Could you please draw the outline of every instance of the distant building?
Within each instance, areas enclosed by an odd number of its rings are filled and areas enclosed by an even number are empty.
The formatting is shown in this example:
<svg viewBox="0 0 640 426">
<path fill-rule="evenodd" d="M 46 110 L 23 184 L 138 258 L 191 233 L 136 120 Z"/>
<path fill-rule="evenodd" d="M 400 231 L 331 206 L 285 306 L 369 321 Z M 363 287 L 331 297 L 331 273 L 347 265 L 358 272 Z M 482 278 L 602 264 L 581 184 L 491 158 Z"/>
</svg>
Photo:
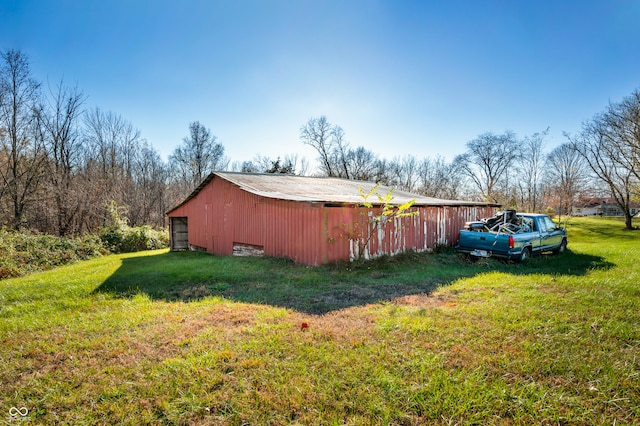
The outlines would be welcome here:
<svg viewBox="0 0 640 426">
<path fill-rule="evenodd" d="M 441 244 L 454 245 L 459 230 L 468 222 L 493 215 L 496 205 L 487 203 L 437 199 L 400 191 L 393 191 L 393 204 L 399 205 L 415 199 L 412 209 L 417 215 L 397 219 L 374 231 L 371 218 L 379 214 L 380 204 L 377 198 L 368 200 L 374 203 L 374 208 L 363 208 L 360 187 L 366 194 L 374 187 L 374 183 L 332 178 L 320 178 L 275 174 L 262 174 L 217 172 L 211 174 L 180 204 L 167 213 L 169 217 L 172 250 L 202 250 L 219 255 L 263 255 L 292 258 L 297 263 L 311 265 L 396 254 L 408 250 L 427 251 Z M 384 196 L 392 189 L 381 185 L 377 193 Z"/>
<path fill-rule="evenodd" d="M 612 198 L 584 198 L 579 200 L 572 208 L 572 216 L 624 216 L 623 212 L 617 204 Z M 640 212 L 640 204 L 636 203 L 632 203 L 630 211 L 634 216 Z"/>
</svg>

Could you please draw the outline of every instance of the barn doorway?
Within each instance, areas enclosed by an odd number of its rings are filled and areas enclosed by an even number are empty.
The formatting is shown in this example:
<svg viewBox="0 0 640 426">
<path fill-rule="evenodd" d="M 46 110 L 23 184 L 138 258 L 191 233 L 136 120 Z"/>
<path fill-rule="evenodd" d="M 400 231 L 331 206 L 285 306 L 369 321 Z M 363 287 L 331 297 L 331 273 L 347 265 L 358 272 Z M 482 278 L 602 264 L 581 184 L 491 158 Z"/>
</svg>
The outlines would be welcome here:
<svg viewBox="0 0 640 426">
<path fill-rule="evenodd" d="M 176 251 L 189 250 L 188 231 L 188 217 L 172 217 L 170 225 L 171 231 L 171 250 Z"/>
</svg>

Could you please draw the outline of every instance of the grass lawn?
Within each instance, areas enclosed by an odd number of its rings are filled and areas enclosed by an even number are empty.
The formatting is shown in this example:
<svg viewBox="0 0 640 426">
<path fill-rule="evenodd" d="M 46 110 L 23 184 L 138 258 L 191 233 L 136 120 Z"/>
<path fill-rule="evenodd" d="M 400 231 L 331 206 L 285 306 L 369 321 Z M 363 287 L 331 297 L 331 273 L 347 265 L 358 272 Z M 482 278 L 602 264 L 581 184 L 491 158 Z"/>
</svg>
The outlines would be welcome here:
<svg viewBox="0 0 640 426">
<path fill-rule="evenodd" d="M 303 267 L 281 259 L 217 257 L 201 253 L 170 253 L 163 251 L 108 256 L 17 279 L 0 280 L 0 420 L 15 424 L 105 424 L 303 425 L 534 424 L 640 424 L 640 231 L 624 231 L 622 220 L 583 217 L 569 221 L 569 251 L 558 256 L 542 256 L 522 265 L 490 260 L 469 263 L 453 253 L 413 254 L 361 264 Z"/>
</svg>

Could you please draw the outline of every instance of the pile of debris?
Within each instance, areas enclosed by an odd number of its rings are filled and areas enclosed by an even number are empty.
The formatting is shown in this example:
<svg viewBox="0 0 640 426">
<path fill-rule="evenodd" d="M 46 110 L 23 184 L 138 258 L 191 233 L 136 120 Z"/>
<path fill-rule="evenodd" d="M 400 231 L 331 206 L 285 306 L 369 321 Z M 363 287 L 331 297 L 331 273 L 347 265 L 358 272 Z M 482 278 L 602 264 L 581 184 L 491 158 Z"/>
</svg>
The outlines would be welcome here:
<svg viewBox="0 0 640 426">
<path fill-rule="evenodd" d="M 489 218 L 485 218 L 474 222 L 468 222 L 464 225 L 466 230 L 480 232 L 493 232 L 513 234 L 515 233 L 530 232 L 533 230 L 533 224 L 530 219 L 524 218 L 517 215 L 515 210 L 506 210 L 497 213 L 493 216 Z"/>
</svg>

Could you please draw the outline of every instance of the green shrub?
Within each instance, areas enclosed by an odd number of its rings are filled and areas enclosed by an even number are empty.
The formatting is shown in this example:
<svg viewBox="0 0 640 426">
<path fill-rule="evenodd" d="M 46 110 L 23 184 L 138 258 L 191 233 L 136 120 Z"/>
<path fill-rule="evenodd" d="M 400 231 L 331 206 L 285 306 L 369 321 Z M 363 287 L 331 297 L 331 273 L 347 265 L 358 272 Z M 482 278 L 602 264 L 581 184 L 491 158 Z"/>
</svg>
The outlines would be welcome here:
<svg viewBox="0 0 640 426">
<path fill-rule="evenodd" d="M 106 206 L 110 219 L 110 224 L 100 230 L 99 237 L 104 247 L 112 253 L 123 253 L 157 249 L 164 248 L 169 246 L 169 236 L 167 230 L 156 230 L 146 225 L 135 227 L 128 226 L 128 220 L 125 215 L 126 209 L 118 205 L 113 201 Z"/>
<path fill-rule="evenodd" d="M 153 229 L 148 226 L 132 227 L 120 225 L 118 226 L 109 226 L 102 229 L 99 235 L 103 245 L 106 249 L 114 253 L 136 252 L 137 251 L 151 250 L 168 247 L 169 243 L 169 236 L 167 231 Z"/>
<path fill-rule="evenodd" d="M 85 236 L 73 238 L 57 237 L 51 235 L 12 231 L 2 228 L 0 232 L 0 279 L 25 275 L 32 272 L 40 271 L 106 254 L 105 250 L 99 238 L 95 236 Z"/>
<path fill-rule="evenodd" d="M 168 232 L 155 230 L 146 225 L 141 227 L 129 228 L 126 232 L 122 244 L 121 252 L 127 252 L 150 250 L 168 247 Z"/>
<path fill-rule="evenodd" d="M 124 237 L 124 230 L 120 228 L 114 227 L 106 227 L 101 229 L 99 233 L 99 237 L 104 248 L 113 253 L 119 252 L 122 245 L 122 241 Z"/>
</svg>

